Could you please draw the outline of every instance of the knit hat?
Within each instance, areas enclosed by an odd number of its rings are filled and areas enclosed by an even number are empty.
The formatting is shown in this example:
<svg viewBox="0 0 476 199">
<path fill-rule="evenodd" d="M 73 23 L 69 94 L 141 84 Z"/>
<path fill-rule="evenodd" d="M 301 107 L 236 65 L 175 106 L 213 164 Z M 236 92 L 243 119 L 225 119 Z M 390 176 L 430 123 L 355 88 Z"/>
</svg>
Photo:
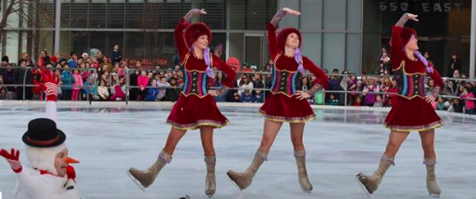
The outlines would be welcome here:
<svg viewBox="0 0 476 199">
<path fill-rule="evenodd" d="M 203 35 L 207 35 L 209 43 L 211 43 L 212 39 L 212 35 L 210 30 L 207 25 L 201 22 L 197 23 L 195 23 L 193 24 L 185 30 L 185 37 L 188 47 L 191 47 L 196 40 L 201 36 Z"/>
<path fill-rule="evenodd" d="M 9 63 L 9 57 L 7 56 L 3 56 L 1 60 L 3 62 L 4 61 L 8 63 Z"/>
<path fill-rule="evenodd" d="M 414 29 L 410 28 L 404 27 L 401 34 L 402 40 L 404 46 L 409 42 L 412 36 L 417 37 L 417 33 Z"/>
<path fill-rule="evenodd" d="M 278 46 L 283 52 L 284 50 L 284 49 L 288 35 L 292 33 L 294 33 L 298 35 L 300 41 L 299 43 L 299 47 L 301 47 L 302 41 L 302 36 L 299 30 L 295 28 L 289 27 L 291 28 L 286 28 L 280 31 L 280 33 L 278 35 Z"/>
</svg>

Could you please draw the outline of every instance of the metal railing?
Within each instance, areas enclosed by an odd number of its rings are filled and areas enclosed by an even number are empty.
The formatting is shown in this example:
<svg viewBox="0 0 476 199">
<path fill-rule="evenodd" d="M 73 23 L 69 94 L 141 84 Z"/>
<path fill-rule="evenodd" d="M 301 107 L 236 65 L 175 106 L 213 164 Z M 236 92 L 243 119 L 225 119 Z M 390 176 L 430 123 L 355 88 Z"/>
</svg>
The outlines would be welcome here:
<svg viewBox="0 0 476 199">
<path fill-rule="evenodd" d="M 18 72 L 15 70 L 23 70 L 23 79 L 21 84 L 4 84 L 0 86 L 9 87 L 22 87 L 23 100 L 25 100 L 26 88 L 39 86 L 35 84 L 27 84 L 26 79 L 28 71 L 35 70 L 68 70 L 72 71 L 74 70 L 87 71 L 98 74 L 97 68 L 71 68 L 67 69 L 59 68 L 20 67 L 19 67 L 0 67 L 0 70 L 14 70 L 14 74 Z M 323 90 L 323 94 L 333 93 L 340 94 L 344 94 L 344 106 L 348 106 L 348 100 L 349 94 L 355 95 L 362 94 L 362 95 L 370 93 L 380 95 L 395 95 L 398 93 L 388 92 L 376 92 L 352 91 L 348 91 L 346 87 L 341 90 Z M 265 93 L 272 91 L 266 85 L 272 74 L 271 72 L 253 72 L 238 72 L 237 76 L 240 76 L 244 74 L 252 75 L 256 74 L 260 74 L 263 82 L 264 88 L 259 88 L 247 89 L 254 91 L 264 91 L 263 98 L 265 102 L 267 94 Z M 134 72 L 141 69 L 132 68 L 130 69 L 125 69 L 126 82 L 125 85 L 125 103 L 128 104 L 130 100 L 130 89 L 142 88 L 142 86 L 131 86 L 130 75 Z M 362 77 L 383 78 L 387 77 L 390 78 L 394 77 L 390 75 L 366 75 L 344 74 L 332 74 L 327 77 L 337 76 L 341 82 L 343 77 L 349 78 L 351 76 L 355 76 L 359 81 Z M 457 82 L 457 81 L 476 82 L 476 80 L 472 79 L 450 78 L 443 77 L 445 84 L 443 90 L 446 92 L 448 81 L 452 81 Z M 151 88 L 166 89 L 182 89 L 183 86 L 178 85 L 174 86 L 149 86 L 143 88 L 145 89 Z M 149 72 L 162 72 L 166 73 L 170 72 L 170 69 L 145 69 Z M 440 97 L 451 99 L 462 99 L 458 96 L 444 95 L 437 95 Z M 309 82 L 311 79 L 312 73 L 303 73 L 302 75 L 309 78 Z M 88 91 L 87 100 L 90 104 L 92 101 L 89 94 L 92 91 Z M 61 88 L 72 88 L 75 86 L 65 85 L 61 85 Z M 229 90 L 240 90 L 245 89 L 240 87 L 234 87 Z M 114 89 L 114 85 L 110 85 L 109 89 Z M 476 100 L 476 98 L 468 98 L 467 100 Z M 97 81 L 101 81 L 101 77 L 99 75 Z M 219 87 L 211 87 L 211 89 L 219 89 Z M 92 89 L 88 85 L 85 89 Z M 110 75 L 110 82 L 112 82 L 112 76 Z"/>
<path fill-rule="evenodd" d="M 18 72 L 19 71 L 23 73 L 23 78 L 20 83 L 7 84 L 6 85 L 4 81 L 0 86 L 8 88 L 11 87 L 18 88 L 18 87 L 22 88 L 22 101 L 26 101 L 26 88 L 30 88 L 39 87 L 39 85 L 32 83 L 27 83 L 27 80 L 28 72 L 34 73 L 31 71 L 35 70 L 44 71 L 56 72 L 57 70 L 62 71 L 66 70 L 69 71 L 79 70 L 80 71 L 86 71 L 90 72 L 97 73 L 97 69 L 93 68 L 67 68 L 69 69 L 61 68 L 57 68 L 35 67 L 15 67 L 11 66 L 13 67 L 0 67 L 0 71 L 6 70 L 5 71 L 7 72 L 11 72 L 14 77 L 15 78 L 17 76 Z M 63 88 L 73 88 L 76 86 L 70 85 L 59 85 L 60 89 Z M 28 74 L 31 76 L 31 80 L 33 83 L 33 74 Z M 92 101 L 89 99 L 89 95 L 87 95 L 87 101 Z M 19 81 L 16 79 L 14 79 L 14 83 Z M 88 86 L 85 88 L 89 89 L 92 88 Z M 58 77 L 61 78 L 61 75 Z"/>
</svg>

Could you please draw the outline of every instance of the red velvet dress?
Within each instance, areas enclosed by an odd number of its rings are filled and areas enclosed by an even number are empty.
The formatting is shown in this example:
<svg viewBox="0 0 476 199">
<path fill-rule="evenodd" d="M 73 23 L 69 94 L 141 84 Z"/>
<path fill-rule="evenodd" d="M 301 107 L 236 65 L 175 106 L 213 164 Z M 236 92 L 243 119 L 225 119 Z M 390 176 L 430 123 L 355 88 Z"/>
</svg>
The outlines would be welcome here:
<svg viewBox="0 0 476 199">
<path fill-rule="evenodd" d="M 315 115 L 309 103 L 306 99 L 302 100 L 297 99 L 295 86 L 296 78 L 298 74 L 298 65 L 294 58 L 285 56 L 281 49 L 279 49 L 276 36 L 276 29 L 272 24 L 268 24 L 268 44 L 271 56 L 274 61 L 273 72 L 273 84 L 271 89 L 271 93 L 260 109 L 259 112 L 265 116 L 267 120 L 280 122 L 299 123 L 303 123 L 315 119 Z M 321 85 L 325 88 L 328 88 L 327 75 L 309 59 L 303 55 L 303 64 L 304 68 L 312 73 L 316 77 L 316 81 L 312 83 Z"/>
<path fill-rule="evenodd" d="M 219 110 L 213 97 L 207 94 L 209 78 L 206 74 L 206 70 L 207 66 L 204 59 L 200 59 L 194 56 L 193 52 L 190 52 L 184 38 L 183 32 L 190 24 L 182 19 L 175 29 L 175 38 L 177 50 L 180 56 L 180 60 L 184 71 L 184 79 L 185 83 L 184 88 L 177 102 L 176 101 L 167 120 L 167 124 L 172 125 L 173 128 L 184 130 L 191 130 L 199 128 L 201 126 L 211 126 L 216 128 L 220 128 L 227 125 L 229 121 Z M 228 87 L 233 87 L 233 81 L 236 75 L 235 71 L 227 65 L 219 58 L 213 55 L 210 55 L 212 65 L 220 70 L 226 75 L 223 84 Z"/>
<path fill-rule="evenodd" d="M 425 76 L 428 75 L 434 80 L 436 86 L 443 88 L 444 83 L 439 74 L 436 70 L 429 74 L 426 71 L 426 66 L 419 60 L 413 61 L 407 58 L 406 54 L 405 54 L 403 41 L 401 36 L 402 28 L 397 26 L 393 28 L 392 37 L 392 52 L 391 56 L 392 66 L 398 86 L 398 96 L 396 100 L 392 102 L 392 108 L 387 117 L 384 126 L 392 131 L 408 132 L 411 131 L 424 131 L 440 127 L 443 124 L 440 117 L 436 113 L 431 104 L 425 101 L 424 97 L 426 96 L 425 92 L 424 83 Z"/>
</svg>

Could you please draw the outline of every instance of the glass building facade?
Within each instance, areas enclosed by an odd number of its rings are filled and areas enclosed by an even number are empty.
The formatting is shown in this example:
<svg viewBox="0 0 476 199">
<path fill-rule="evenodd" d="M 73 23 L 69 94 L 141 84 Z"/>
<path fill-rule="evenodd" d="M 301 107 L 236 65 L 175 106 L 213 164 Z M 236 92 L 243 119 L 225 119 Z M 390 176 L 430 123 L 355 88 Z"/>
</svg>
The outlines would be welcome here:
<svg viewBox="0 0 476 199">
<path fill-rule="evenodd" d="M 183 15 L 192 8 L 205 8 L 208 13 L 198 20 L 205 22 L 212 29 L 213 35 L 212 47 L 222 43 L 225 47 L 223 58 L 236 57 L 243 62 L 260 67 L 266 64 L 268 57 L 265 24 L 270 21 L 278 8 L 287 7 L 300 10 L 302 15 L 298 17 L 288 16 L 281 22 L 280 27 L 296 27 L 302 31 L 303 39 L 302 51 L 318 65 L 329 70 L 336 68 L 341 71 L 345 69 L 355 73 L 376 73 L 378 66 L 378 59 L 382 47 L 388 47 L 391 27 L 405 11 L 420 14 L 420 23 L 408 23 L 418 31 L 421 51 L 430 51 L 437 68 L 444 71 L 449 61 L 450 54 L 455 52 L 460 54 L 463 65 L 463 72 L 468 71 L 469 65 L 471 0 L 442 0 L 438 1 L 418 0 L 244 0 L 61 0 L 61 16 L 54 16 L 57 8 L 56 0 L 41 0 L 41 6 L 49 15 L 36 15 L 41 25 L 33 28 L 24 20 L 14 14 L 9 17 L 7 30 L 2 43 L 2 55 L 8 55 L 11 60 L 16 60 L 23 51 L 37 56 L 40 49 L 45 49 L 52 54 L 54 47 L 55 17 L 61 17 L 59 47 L 61 55 L 68 57 L 70 51 L 83 52 L 93 48 L 101 49 L 108 56 L 114 44 L 119 44 L 125 57 L 131 59 L 167 59 L 170 63 L 175 53 L 173 29 Z"/>
</svg>

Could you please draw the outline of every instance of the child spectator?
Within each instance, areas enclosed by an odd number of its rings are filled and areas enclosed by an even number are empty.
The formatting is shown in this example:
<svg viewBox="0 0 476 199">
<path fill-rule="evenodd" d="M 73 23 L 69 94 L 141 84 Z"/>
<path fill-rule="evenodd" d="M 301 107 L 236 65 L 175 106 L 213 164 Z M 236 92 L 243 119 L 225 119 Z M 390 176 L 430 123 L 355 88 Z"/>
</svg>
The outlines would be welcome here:
<svg viewBox="0 0 476 199">
<path fill-rule="evenodd" d="M 74 77 L 74 82 L 72 90 L 72 96 L 71 100 L 73 101 L 77 101 L 79 100 L 80 92 L 83 86 L 83 80 L 81 75 L 79 71 L 80 70 L 74 70 L 73 79 Z"/>
<path fill-rule="evenodd" d="M 475 105 L 475 101 L 471 100 L 468 99 L 470 98 L 474 98 L 474 95 L 472 89 L 465 87 L 461 96 L 460 95 L 460 99 L 464 99 L 465 101 L 466 112 L 470 115 L 475 115 L 475 109 L 476 109 Z"/>
<path fill-rule="evenodd" d="M 98 88 L 98 94 L 100 98 L 101 101 L 107 101 L 109 98 L 109 94 L 108 89 L 106 85 L 106 82 L 103 80 L 100 81 L 100 86 Z"/>
<path fill-rule="evenodd" d="M 151 88 L 147 88 L 147 94 L 145 98 L 145 101 L 155 101 L 159 92 L 159 88 L 157 87 L 157 83 L 155 79 L 151 79 L 153 80 L 147 85 Z"/>
<path fill-rule="evenodd" d="M 381 95 L 377 95 L 376 97 L 376 101 L 375 101 L 373 106 L 376 107 L 383 107 L 383 103 Z"/>
<path fill-rule="evenodd" d="M 255 102 L 255 97 L 254 97 L 249 89 L 246 89 L 242 94 L 240 100 L 241 102 L 245 102 L 249 103 L 251 102 Z"/>
<path fill-rule="evenodd" d="M 85 99 L 88 99 L 88 94 L 89 96 L 89 100 L 93 100 L 95 101 L 100 99 L 100 97 L 98 95 L 98 85 L 95 78 L 91 77 L 90 76 L 84 84 L 83 95 L 84 100 Z"/>
<path fill-rule="evenodd" d="M 369 78 L 368 83 L 364 88 L 363 93 L 364 91 L 363 95 L 365 96 L 364 105 L 369 106 L 373 106 L 373 105 L 376 100 L 376 94 L 373 92 L 380 92 L 380 88 L 379 85 L 377 85 L 374 78 Z"/>
<path fill-rule="evenodd" d="M 337 106 L 339 103 L 338 99 L 336 99 L 335 95 L 331 93 L 329 96 L 329 99 L 327 103 L 328 105 Z"/>
<path fill-rule="evenodd" d="M 354 102 L 353 106 L 361 106 L 362 104 L 362 98 L 360 95 L 356 97 Z"/>
<path fill-rule="evenodd" d="M 437 99 L 436 111 L 437 110 L 447 110 L 446 104 L 444 100 L 440 95 Z"/>
<path fill-rule="evenodd" d="M 61 80 L 63 83 L 62 91 L 63 95 L 63 99 L 67 100 L 71 100 L 72 95 L 71 94 L 72 87 L 75 80 L 72 73 L 71 72 L 67 63 L 64 67 L 65 69 L 62 74 L 61 79 Z"/>
<path fill-rule="evenodd" d="M 143 71 L 142 69 L 141 74 L 138 78 L 138 82 L 137 83 L 140 88 L 139 87 L 140 92 L 141 100 L 144 100 L 147 94 L 147 89 L 146 89 L 149 79 L 148 81 L 147 73 L 144 69 Z"/>
</svg>

